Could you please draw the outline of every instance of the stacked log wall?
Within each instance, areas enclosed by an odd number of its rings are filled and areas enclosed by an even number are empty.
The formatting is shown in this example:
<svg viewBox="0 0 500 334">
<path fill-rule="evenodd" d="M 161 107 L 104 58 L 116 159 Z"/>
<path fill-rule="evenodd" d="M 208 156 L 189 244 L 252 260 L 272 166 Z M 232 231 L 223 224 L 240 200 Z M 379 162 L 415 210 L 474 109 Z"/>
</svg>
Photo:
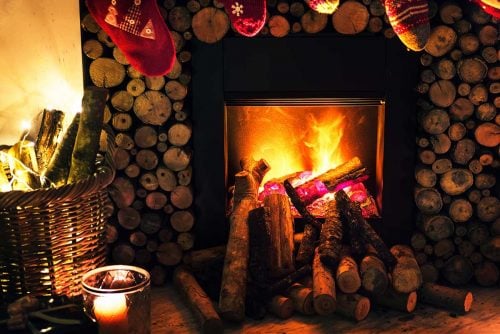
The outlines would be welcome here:
<svg viewBox="0 0 500 334">
<path fill-rule="evenodd" d="M 105 86 L 111 91 L 104 117 L 115 130 L 117 150 L 117 177 L 110 190 L 117 209 L 107 228 L 112 262 L 135 264 L 149 269 L 154 276 L 152 281 L 159 285 L 165 280 L 166 272 L 180 262 L 184 252 L 196 247 L 196 236 L 190 232 L 194 224 L 191 160 L 193 156 L 191 144 L 190 95 L 190 40 L 195 38 L 207 43 L 219 42 L 225 35 L 239 36 L 232 29 L 221 2 L 216 0 L 158 0 L 159 9 L 170 30 L 175 44 L 177 60 L 172 71 L 163 77 L 145 77 L 132 67 L 111 40 L 87 13 L 84 1 L 80 2 L 82 17 L 82 47 L 86 85 Z M 443 55 L 435 56 L 428 52 L 421 52 L 422 72 L 421 81 L 415 88 L 423 96 L 420 100 L 422 135 L 417 139 L 419 164 L 415 173 L 418 185 L 415 191 L 417 205 L 428 225 L 454 223 L 454 232 L 442 239 L 434 240 L 421 231 L 425 240 L 423 248 L 415 249 L 419 264 L 434 273 L 445 267 L 445 260 L 456 254 L 475 262 L 475 272 L 489 272 L 499 245 L 498 190 L 495 173 L 499 165 L 498 129 L 500 121 L 498 114 L 498 53 L 494 44 L 498 37 L 496 22 L 471 3 L 459 0 L 458 7 L 440 8 L 437 1 L 429 1 L 433 29 L 443 25 L 455 32 L 457 39 Z M 265 26 L 256 38 L 279 38 L 290 35 L 313 37 L 317 34 L 360 35 L 369 36 L 381 34 L 388 38 L 396 38 L 380 0 L 351 0 L 342 2 L 333 16 L 313 12 L 304 1 L 286 0 L 268 0 L 267 6 L 268 13 Z M 465 180 L 460 185 L 448 181 L 458 178 Z M 355 24 L 346 18 L 356 15 Z M 466 68 L 477 69 L 471 73 Z M 436 246 L 440 255 L 434 253 Z"/>
</svg>

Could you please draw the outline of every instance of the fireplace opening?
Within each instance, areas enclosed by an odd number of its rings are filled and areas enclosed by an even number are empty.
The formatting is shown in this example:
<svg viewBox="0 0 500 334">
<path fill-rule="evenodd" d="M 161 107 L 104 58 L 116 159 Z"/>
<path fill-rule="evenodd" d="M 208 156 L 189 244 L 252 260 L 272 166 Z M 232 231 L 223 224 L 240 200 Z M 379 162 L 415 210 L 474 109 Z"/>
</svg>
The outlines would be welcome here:
<svg viewBox="0 0 500 334">
<path fill-rule="evenodd" d="M 318 99 L 296 98 L 294 99 L 268 99 L 226 100 L 225 105 L 225 113 L 226 183 L 230 189 L 234 182 L 234 175 L 241 170 L 240 162 L 243 158 L 262 159 L 266 160 L 270 167 L 261 184 L 260 193 L 261 199 L 270 193 L 286 193 L 282 182 L 288 178 L 296 187 L 358 157 L 367 171 L 365 175 L 349 182 L 343 182 L 338 188 L 344 188 L 361 202 L 363 211 L 367 217 L 379 217 L 382 209 L 383 163 L 385 102 L 377 99 L 345 98 L 326 98 Z M 319 217 L 324 216 L 324 203 L 334 192 L 315 184 L 313 194 L 308 207 L 312 214 Z M 226 199 L 226 207 L 229 212 L 230 201 Z"/>
</svg>

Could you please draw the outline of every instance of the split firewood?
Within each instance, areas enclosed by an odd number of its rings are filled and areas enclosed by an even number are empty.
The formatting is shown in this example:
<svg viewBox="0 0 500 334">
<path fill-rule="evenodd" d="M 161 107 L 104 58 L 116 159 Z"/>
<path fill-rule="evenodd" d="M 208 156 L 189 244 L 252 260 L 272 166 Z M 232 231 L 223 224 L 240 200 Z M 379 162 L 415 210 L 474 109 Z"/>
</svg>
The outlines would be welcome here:
<svg viewBox="0 0 500 334">
<path fill-rule="evenodd" d="M 316 248 L 312 266 L 313 272 L 313 305 L 316 312 L 321 315 L 327 315 L 334 312 L 336 305 L 336 298 L 335 281 L 331 271 L 320 259 L 318 248 Z"/>
<path fill-rule="evenodd" d="M 392 287 L 387 289 L 384 293 L 375 295 L 371 295 L 371 300 L 376 304 L 392 309 L 404 312 L 411 313 L 415 310 L 417 303 L 417 292 L 413 291 L 406 293 L 402 293 L 395 291 Z"/>
<path fill-rule="evenodd" d="M 335 198 L 339 205 L 343 214 L 351 220 L 356 220 L 360 224 L 362 231 L 362 235 L 363 239 L 366 244 L 371 244 L 375 249 L 379 257 L 389 269 L 397 262 L 394 257 L 389 250 L 385 244 L 378 235 L 357 210 L 345 192 L 341 190 L 336 193 Z"/>
<path fill-rule="evenodd" d="M 68 177 L 68 183 L 74 183 L 89 176 L 93 175 L 95 168 L 95 163 L 97 154 L 99 147 L 99 142 L 103 121 L 103 112 L 106 100 L 108 96 L 108 89 L 93 87 L 88 87 L 85 90 L 82 102 L 82 110 L 77 134 L 72 154 L 70 171 Z"/>
<path fill-rule="evenodd" d="M 350 256 L 350 252 L 347 248 L 343 248 L 341 252 L 341 257 L 337 269 L 335 277 L 337 286 L 339 290 L 345 293 L 350 294 L 357 292 L 361 286 L 361 279 L 359 275 L 359 271 L 358 266 L 355 260 Z"/>
<path fill-rule="evenodd" d="M 175 269 L 173 277 L 173 281 L 176 287 L 182 294 L 202 329 L 203 333 L 223 333 L 223 324 L 212 303 L 212 302 L 205 292 L 200 286 L 191 272 L 183 266 L 180 266 Z"/>
<path fill-rule="evenodd" d="M 263 160 L 253 163 L 242 163 L 242 165 L 253 167 L 249 170 L 244 170 L 236 174 L 235 179 L 235 207 L 230 217 L 230 226 L 229 237 L 225 259 L 220 292 L 219 307 L 222 317 L 228 320 L 240 322 L 244 319 L 245 313 L 245 303 L 249 249 L 249 237 L 248 216 L 249 212 L 257 206 L 258 190 L 261 181 L 270 166 Z"/>
<path fill-rule="evenodd" d="M 384 264 L 377 256 L 373 254 L 369 254 L 364 257 L 361 262 L 359 267 L 361 278 L 361 282 L 363 289 L 371 294 L 376 295 L 380 295 L 384 293 L 387 289 L 389 280 L 388 279 L 386 269 Z"/>
<path fill-rule="evenodd" d="M 57 186 L 64 185 L 69 174 L 69 169 L 71 162 L 71 157 L 78 130 L 80 119 L 80 113 L 77 113 L 74 117 L 63 138 L 62 142 L 57 147 L 44 174 L 46 181 Z"/>
<path fill-rule="evenodd" d="M 270 277 L 282 277 L 294 271 L 295 270 L 293 257 L 294 245 L 293 241 L 294 223 L 291 212 L 290 203 L 286 195 L 278 194 L 270 194 L 264 198 L 264 206 L 269 208 L 270 227 L 270 246 L 268 255 L 269 273 Z"/>
<path fill-rule="evenodd" d="M 408 246 L 400 245 L 396 245 L 391 248 L 391 252 L 397 260 L 397 262 L 391 273 L 392 285 L 397 292 L 404 293 L 408 293 L 416 290 L 422 285 L 422 277 L 419 266 L 414 257 L 413 252 Z"/>
<path fill-rule="evenodd" d="M 312 289 L 305 287 L 298 283 L 294 283 L 288 290 L 287 293 L 288 297 L 292 300 L 295 310 L 300 313 L 306 315 L 311 315 L 315 313 L 315 310 L 313 304 L 313 293 Z"/>
<path fill-rule="evenodd" d="M 287 319 L 291 317 L 293 313 L 294 309 L 293 301 L 289 298 L 281 295 L 275 295 L 268 303 L 268 308 L 270 312 L 279 318 L 283 319 Z"/>
<path fill-rule="evenodd" d="M 37 138 L 35 142 L 35 150 L 37 159 L 38 169 L 41 172 L 45 171 L 57 147 L 57 140 L 62 129 L 62 124 L 64 117 L 64 112 L 57 110 L 49 110 L 45 109 L 42 113 L 40 127 Z"/>
<path fill-rule="evenodd" d="M 337 296 L 337 307 L 335 313 L 339 314 L 343 316 L 356 321 L 360 321 L 366 318 L 369 313 L 371 306 L 370 300 L 366 297 L 362 296 L 358 294 L 349 294 L 339 293 Z"/>
<path fill-rule="evenodd" d="M 314 255 L 314 251 L 318 237 L 319 232 L 315 227 L 309 224 L 305 224 L 304 229 L 303 236 L 297 252 L 296 261 L 299 264 L 304 264 L 311 263 Z"/>
<path fill-rule="evenodd" d="M 331 268 L 339 262 L 343 236 L 343 225 L 340 218 L 340 211 L 337 202 L 334 200 L 327 203 L 327 215 L 324 223 L 321 229 L 320 236 L 320 240 L 318 248 L 319 257 L 323 263 L 331 267 Z"/>
<path fill-rule="evenodd" d="M 473 300 L 473 296 L 471 292 L 466 290 L 452 288 L 431 283 L 425 283 L 418 292 L 419 298 L 421 302 L 444 308 L 453 311 L 461 313 L 469 312 L 472 306 Z"/>
</svg>

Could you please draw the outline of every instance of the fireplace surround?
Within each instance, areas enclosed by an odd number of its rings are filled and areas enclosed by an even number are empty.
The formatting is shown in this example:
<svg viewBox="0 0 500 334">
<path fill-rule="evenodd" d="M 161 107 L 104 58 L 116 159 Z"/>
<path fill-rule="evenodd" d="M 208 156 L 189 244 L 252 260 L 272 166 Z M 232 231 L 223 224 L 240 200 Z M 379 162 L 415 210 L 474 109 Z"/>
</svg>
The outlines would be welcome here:
<svg viewBox="0 0 500 334">
<path fill-rule="evenodd" d="M 224 242 L 227 238 L 228 226 L 225 215 L 226 192 L 229 180 L 225 136 L 225 105 L 240 101 L 270 101 L 277 100 L 297 101 L 339 99 L 348 104 L 360 99 L 371 99 L 385 104 L 385 112 L 383 166 L 381 190 L 382 203 L 382 219 L 373 226 L 388 244 L 407 243 L 414 226 L 413 177 L 415 150 L 416 108 L 416 97 L 412 90 L 416 84 L 418 60 L 416 54 L 409 52 L 396 40 L 388 40 L 380 36 L 358 36 L 353 38 L 324 34 L 310 39 L 306 36 L 277 39 L 259 38 L 250 39 L 226 37 L 223 41 L 211 45 L 192 40 L 192 99 L 193 147 L 195 154 L 193 161 L 196 224 L 195 229 L 198 247 L 213 246 Z"/>
</svg>

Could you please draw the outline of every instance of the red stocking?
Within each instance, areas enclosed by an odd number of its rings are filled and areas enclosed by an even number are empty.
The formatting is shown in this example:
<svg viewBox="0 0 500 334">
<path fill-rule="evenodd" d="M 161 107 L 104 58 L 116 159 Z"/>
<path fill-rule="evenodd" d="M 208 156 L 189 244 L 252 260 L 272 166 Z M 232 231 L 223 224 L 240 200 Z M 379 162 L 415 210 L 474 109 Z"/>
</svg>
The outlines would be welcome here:
<svg viewBox="0 0 500 334">
<path fill-rule="evenodd" d="M 259 33 L 265 23 L 266 17 L 266 0 L 223 0 L 225 10 L 229 17 L 234 29 L 244 36 L 251 37 Z"/>
<path fill-rule="evenodd" d="M 145 75 L 150 76 L 164 75 L 170 71 L 175 61 L 175 50 L 170 33 L 160 13 L 155 0 L 85 0 L 91 14 L 100 27 L 107 33 L 116 45 L 122 52 L 132 66 Z"/>
<path fill-rule="evenodd" d="M 428 0 L 386 0 L 385 3 L 386 12 L 393 30 L 404 44 L 410 49 L 414 51 L 419 51 L 423 49 L 430 35 L 429 11 Z"/>
</svg>

